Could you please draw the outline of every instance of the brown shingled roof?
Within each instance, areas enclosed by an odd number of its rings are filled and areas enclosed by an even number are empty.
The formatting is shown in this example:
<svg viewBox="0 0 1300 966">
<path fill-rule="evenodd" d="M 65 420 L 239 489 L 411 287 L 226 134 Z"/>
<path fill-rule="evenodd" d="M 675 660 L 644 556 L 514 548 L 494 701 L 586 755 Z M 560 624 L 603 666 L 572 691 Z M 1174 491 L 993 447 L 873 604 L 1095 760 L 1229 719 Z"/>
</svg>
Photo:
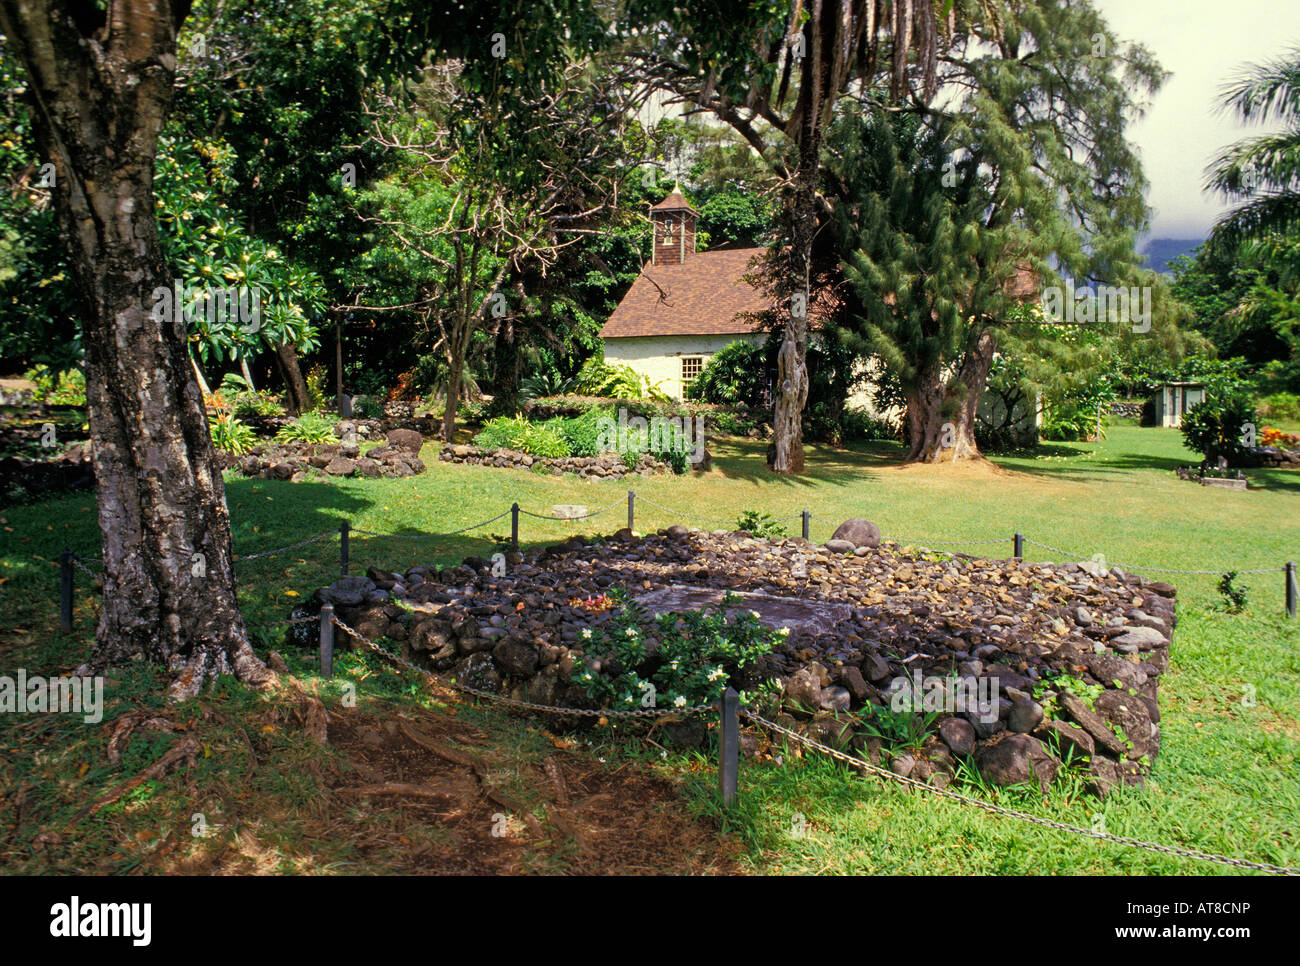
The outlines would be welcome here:
<svg viewBox="0 0 1300 966">
<path fill-rule="evenodd" d="M 696 214 L 698 214 L 687 202 L 678 189 L 675 188 L 663 201 L 651 207 L 651 211 L 688 210 Z"/>
<path fill-rule="evenodd" d="M 601 338 L 613 338 L 682 335 L 742 334 L 756 331 L 753 322 L 742 317 L 744 313 L 760 312 L 771 308 L 771 300 L 743 279 L 752 260 L 763 253 L 761 247 L 694 253 L 681 265 L 646 265 L 601 331 Z"/>
</svg>

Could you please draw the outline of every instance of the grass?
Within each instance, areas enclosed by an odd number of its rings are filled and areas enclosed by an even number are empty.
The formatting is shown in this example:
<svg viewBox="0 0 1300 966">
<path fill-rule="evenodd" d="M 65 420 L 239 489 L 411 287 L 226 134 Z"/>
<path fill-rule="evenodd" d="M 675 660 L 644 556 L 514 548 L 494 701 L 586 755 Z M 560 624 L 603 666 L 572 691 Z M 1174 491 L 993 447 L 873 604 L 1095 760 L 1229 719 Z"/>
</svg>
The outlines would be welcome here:
<svg viewBox="0 0 1300 966">
<path fill-rule="evenodd" d="M 873 519 L 890 539 L 938 547 L 941 541 L 997 541 L 949 548 L 989 556 L 1009 556 L 1012 534 L 1169 580 L 1179 588 L 1179 620 L 1169 672 L 1161 682 L 1162 749 L 1146 789 L 1122 791 L 1101 804 L 1065 781 L 1046 801 L 1036 791 L 967 789 L 993 801 L 1091 829 L 1102 814 L 1107 832 L 1279 864 L 1299 865 L 1300 623 L 1283 618 L 1282 563 L 1300 557 L 1300 473 L 1250 469 L 1247 493 L 1204 488 L 1176 479 L 1174 466 L 1195 461 L 1178 432 L 1117 423 L 1103 442 L 1046 444 L 1036 456 L 1000 457 L 985 467 L 900 467 L 898 446 L 810 447 L 807 476 L 774 479 L 763 466 L 763 443 L 715 440 L 713 471 L 684 477 L 595 482 L 438 462 L 432 444 L 423 453 L 429 472 L 409 479 L 276 481 L 227 478 L 236 549 L 251 554 L 338 527 L 340 520 L 373 532 L 446 532 L 495 516 L 514 502 L 545 514 L 553 504 L 616 505 L 590 522 L 566 523 L 521 517 L 521 541 L 544 545 L 576 532 L 608 532 L 625 525 L 625 491 L 635 488 L 638 531 L 685 521 L 720 527 L 748 508 L 784 518 L 809 508 L 818 541 L 850 515 Z M 588 755 L 627 762 L 675 781 L 697 820 L 718 825 L 740 868 L 758 872 L 1095 873 L 1219 873 L 1224 869 L 1191 859 L 1151 854 L 1045 829 L 852 774 L 840 766 L 774 745 L 783 762 L 746 760 L 742 765 L 741 807 L 725 814 L 717 803 L 713 765 L 705 758 L 666 753 L 647 743 L 587 735 Z M 0 641 L 3 666 L 67 672 L 85 656 L 93 633 L 94 604 L 80 573 L 74 634 L 57 633 L 57 555 L 64 544 L 96 556 L 98 532 L 91 498 L 79 494 L 0 511 L 0 605 L 7 617 Z M 2 817 L 22 783 L 42 786 L 38 796 L 28 793 L 16 849 L 30 870 L 72 869 L 53 844 L 36 849 L 36 838 L 161 753 L 161 738 L 147 739 L 117 768 L 104 763 L 102 734 L 53 717 L 39 731 L 45 764 L 19 754 L 37 737 L 0 720 Z M 315 839 L 310 801 L 319 786 L 302 777 L 302 764 L 321 755 L 295 736 L 253 738 L 263 775 L 242 813 L 262 830 L 275 813 L 279 860 L 256 864 L 267 871 L 382 870 L 386 851 L 361 854 Z M 325 540 L 289 554 L 240 564 L 244 612 L 252 622 L 276 620 L 337 573 L 337 540 Z M 157 870 L 135 816 L 179 810 L 180 777 L 137 787 L 109 824 L 89 833 L 98 869 Z M 421 541 L 352 536 L 352 571 L 446 562 L 491 550 L 509 530 L 509 516 L 471 534 Z M 350 658 L 344 672 L 359 687 L 359 708 L 376 720 L 432 701 L 420 688 L 371 663 Z M 549 744 L 516 740 L 528 724 L 484 709 L 455 706 L 488 735 L 503 772 L 523 772 Z M 204 700 L 230 722 L 291 717 L 296 697 L 249 696 L 230 688 Z M 156 680 L 137 668 L 109 691 L 118 709 L 152 704 Z M 1229 570 L 1270 570 L 1241 577 L 1251 599 L 1243 614 L 1226 614 L 1214 584 Z M 245 741 L 229 726 L 208 722 L 225 764 L 232 768 Z M 572 868 L 573 854 L 544 849 L 516 859 L 519 868 Z M 322 690 L 305 658 L 285 655 L 310 692 Z M 202 771 L 190 784 L 239 786 L 233 773 L 204 780 Z M 1030 544 L 1028 558 L 1062 560 L 1062 554 Z M 1153 574 L 1141 567 L 1210 571 L 1205 575 Z"/>
</svg>

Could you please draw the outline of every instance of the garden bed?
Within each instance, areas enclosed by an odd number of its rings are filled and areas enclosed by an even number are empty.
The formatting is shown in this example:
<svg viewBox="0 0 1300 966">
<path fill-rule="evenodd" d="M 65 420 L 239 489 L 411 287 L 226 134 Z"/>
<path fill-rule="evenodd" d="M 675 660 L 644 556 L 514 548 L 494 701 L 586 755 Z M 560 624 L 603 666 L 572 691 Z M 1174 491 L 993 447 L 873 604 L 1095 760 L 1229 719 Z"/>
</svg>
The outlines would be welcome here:
<svg viewBox="0 0 1300 966">
<path fill-rule="evenodd" d="M 1239 470 L 1235 476 L 1222 476 L 1204 472 L 1202 468 L 1193 466 L 1179 466 L 1176 471 L 1179 479 L 1198 483 L 1203 486 L 1237 490 L 1248 490 L 1248 482 L 1243 473 Z"/>
<path fill-rule="evenodd" d="M 543 704 L 594 707 L 586 673 L 614 674 L 599 644 L 611 628 L 625 628 L 627 615 L 605 595 L 622 591 L 646 611 L 644 631 L 650 654 L 662 643 L 662 629 L 650 615 L 719 604 L 723 590 L 746 595 L 726 605 L 729 614 L 749 614 L 776 634 L 767 653 L 743 670 L 728 668 L 725 681 L 756 696 L 775 686 L 781 696 L 778 720 L 824 742 L 852 748 L 902 774 L 943 785 L 967 767 L 995 785 L 1035 781 L 1045 789 L 1060 769 L 1074 770 L 1100 795 L 1120 782 L 1141 783 L 1160 747 L 1157 681 L 1167 668 L 1175 617 L 1174 588 L 1092 564 L 1039 564 L 935 554 L 889 544 L 832 550 L 801 540 L 756 540 L 743 533 L 708 533 L 676 526 L 642 539 L 625 530 L 594 543 L 578 536 L 542 551 L 506 554 L 507 574 L 494 577 L 492 562 L 478 557 L 444 570 L 417 567 L 400 574 L 371 569 L 365 577 L 345 578 L 316 595 L 335 604 L 341 619 L 370 639 L 387 638 L 408 657 L 466 682 Z M 665 729 L 686 745 L 704 740 L 703 721 L 689 718 Z M 311 645 L 312 631 L 299 628 L 300 644 Z"/>
<path fill-rule="evenodd" d="M 233 468 L 246 476 L 300 482 L 315 470 L 330 476 L 407 477 L 425 472 L 426 467 L 418 455 L 423 444 L 423 437 L 411 430 L 394 430 L 389 432 L 386 443 L 363 452 L 356 442 L 323 444 L 281 443 L 255 446 L 244 454 L 219 453 L 224 469 Z"/>
</svg>

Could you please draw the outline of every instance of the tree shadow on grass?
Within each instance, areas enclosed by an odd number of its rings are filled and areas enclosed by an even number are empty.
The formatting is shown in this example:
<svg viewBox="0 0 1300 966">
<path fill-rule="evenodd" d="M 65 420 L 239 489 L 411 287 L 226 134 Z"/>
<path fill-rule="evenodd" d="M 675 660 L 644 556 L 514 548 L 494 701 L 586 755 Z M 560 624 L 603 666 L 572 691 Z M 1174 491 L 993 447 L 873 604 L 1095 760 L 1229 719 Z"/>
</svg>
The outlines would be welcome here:
<svg viewBox="0 0 1300 966">
<path fill-rule="evenodd" d="M 822 444 L 805 445 L 805 473 L 791 476 L 774 473 L 768 467 L 766 457 L 767 443 L 758 441 L 729 441 L 717 443 L 713 449 L 713 467 L 728 479 L 759 484 L 774 484 L 787 488 L 810 488 L 822 485 L 855 486 L 874 481 L 869 471 L 886 468 L 901 463 L 902 450 L 900 444 L 886 443 L 855 444 L 848 448 L 835 448 Z"/>
</svg>

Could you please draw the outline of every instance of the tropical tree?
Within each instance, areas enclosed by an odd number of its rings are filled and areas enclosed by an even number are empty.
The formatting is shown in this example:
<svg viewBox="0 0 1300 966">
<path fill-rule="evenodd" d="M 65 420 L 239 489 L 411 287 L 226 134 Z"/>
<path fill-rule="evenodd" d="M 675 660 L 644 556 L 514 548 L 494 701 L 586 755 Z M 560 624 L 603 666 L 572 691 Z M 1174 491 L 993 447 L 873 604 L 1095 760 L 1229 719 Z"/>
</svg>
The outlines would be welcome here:
<svg viewBox="0 0 1300 966">
<path fill-rule="evenodd" d="M 1260 239 L 1272 233 L 1291 233 L 1300 228 L 1300 46 L 1273 61 L 1245 68 L 1239 77 L 1222 89 L 1223 107 L 1247 124 L 1281 124 L 1282 131 L 1242 139 L 1222 151 L 1207 168 L 1207 188 L 1237 203 L 1213 228 L 1213 236 L 1220 244 L 1233 245 L 1244 239 Z"/>
<path fill-rule="evenodd" d="M 814 279 L 813 241 L 831 206 L 822 195 L 822 146 L 838 100 L 852 85 L 887 78 L 887 92 L 897 101 L 917 85 L 926 99 L 936 88 L 940 27 L 945 17 L 950 31 L 956 22 L 953 0 L 798 0 L 744 4 L 740 10 L 723 9 L 708 0 L 688 3 L 644 0 L 630 4 L 634 22 L 672 26 L 653 32 L 655 42 L 641 54 L 649 77 L 679 98 L 731 125 L 786 184 L 772 277 L 784 324 L 774 406 L 773 471 L 789 475 L 803 472 L 802 413 L 808 398 L 808 308 Z"/>
<path fill-rule="evenodd" d="M 54 205 L 76 284 L 86 356 L 86 387 L 103 545 L 104 595 L 91 668 L 121 665 L 138 653 L 174 672 L 173 695 L 189 696 L 213 674 L 231 673 L 254 685 L 274 676 L 252 652 L 236 599 L 228 514 L 200 394 L 189 362 L 188 335 L 179 312 L 154 313 L 154 291 L 172 284 L 155 219 L 154 166 L 162 124 L 172 101 L 177 32 L 189 9 L 187 0 L 117 0 L 110 8 L 62 0 L 40 3 L 0 1 L 0 28 L 26 70 L 37 153 L 55 167 Z"/>
<path fill-rule="evenodd" d="M 1043 326 L 1041 313 L 1014 310 L 1013 301 L 1039 300 L 1051 290 L 1083 305 L 1087 321 L 1109 326 L 1113 338 L 1176 341 L 1176 314 L 1158 283 L 1138 265 L 1132 241 L 1147 219 L 1140 164 L 1123 135 L 1142 91 L 1156 88 L 1164 76 L 1143 48 L 1120 46 L 1092 6 L 1040 2 L 998 6 L 990 28 L 975 22 L 958 32 L 945 52 L 943 74 L 950 96 L 938 108 L 921 105 L 886 114 L 868 100 L 861 110 L 849 112 L 831 139 L 830 183 L 840 187 L 840 245 L 858 305 L 847 333 L 861 351 L 879 354 L 907 394 L 909 460 L 978 458 L 974 418 L 996 353 L 1072 367 L 1083 344 L 1059 337 L 1060 325 Z M 1149 320 L 1126 298 L 1120 312 L 1105 312 L 1087 285 L 1109 285 L 1139 294 L 1138 304 L 1153 307 Z"/>
<path fill-rule="evenodd" d="M 564 70 L 554 87 L 528 103 L 508 110 L 489 102 L 473 121 L 464 119 L 459 101 L 469 94 L 460 84 L 461 66 L 449 63 L 430 69 L 423 84 L 383 95 L 372 138 L 396 156 L 392 172 L 361 195 L 362 221 L 374 227 L 376 247 L 366 258 L 364 275 L 401 263 L 417 283 L 411 299 L 430 337 L 425 346 L 441 354 L 445 367 L 443 439 L 452 440 L 468 355 L 476 333 L 529 309 L 523 279 L 533 273 L 547 274 L 565 249 L 599 232 L 598 220 L 615 213 L 622 183 L 633 176 L 642 158 L 631 153 L 638 141 L 623 134 L 645 91 L 626 82 L 618 70 L 580 61 Z M 510 138 L 517 112 L 532 122 L 525 135 L 538 145 L 537 155 L 526 163 L 517 158 L 518 146 Z"/>
</svg>

